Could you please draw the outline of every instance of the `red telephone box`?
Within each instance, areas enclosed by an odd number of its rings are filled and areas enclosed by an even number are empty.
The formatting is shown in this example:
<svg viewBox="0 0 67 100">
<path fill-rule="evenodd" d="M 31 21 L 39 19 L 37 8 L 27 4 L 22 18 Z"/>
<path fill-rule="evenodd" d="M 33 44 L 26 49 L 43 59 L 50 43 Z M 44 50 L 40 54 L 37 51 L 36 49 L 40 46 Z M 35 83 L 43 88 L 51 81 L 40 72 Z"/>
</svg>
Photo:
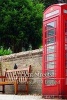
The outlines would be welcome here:
<svg viewBox="0 0 67 100">
<path fill-rule="evenodd" d="M 43 79 L 42 86 L 42 94 L 45 98 L 45 96 L 49 97 L 53 96 L 57 96 L 65 98 L 67 98 L 67 4 L 63 3 L 59 4 L 55 4 L 49 7 L 44 11 L 43 16 L 43 55 L 42 66 L 43 64 L 42 70 L 43 76 L 42 81 Z"/>
</svg>

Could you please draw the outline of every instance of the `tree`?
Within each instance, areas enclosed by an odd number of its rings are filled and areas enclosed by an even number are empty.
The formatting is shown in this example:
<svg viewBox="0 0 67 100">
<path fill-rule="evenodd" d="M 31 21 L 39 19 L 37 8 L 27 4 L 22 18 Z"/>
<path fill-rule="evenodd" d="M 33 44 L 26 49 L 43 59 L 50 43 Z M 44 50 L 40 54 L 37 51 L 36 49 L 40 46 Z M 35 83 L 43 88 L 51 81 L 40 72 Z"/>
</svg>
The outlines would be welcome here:
<svg viewBox="0 0 67 100">
<path fill-rule="evenodd" d="M 56 3 L 67 3 L 67 0 L 36 0 L 36 2 L 43 3 L 46 9 L 49 6 L 53 4 L 56 4 Z M 35 0 L 34 0 L 35 1 Z"/>
<path fill-rule="evenodd" d="M 43 4 L 41 3 L 36 4 L 31 0 L 1 0 L 0 3 L 0 46 L 3 46 L 5 48 L 9 48 L 9 47 L 11 48 L 13 52 L 18 52 L 22 51 L 22 47 L 26 48 L 24 49 L 27 50 L 29 49 L 29 45 L 31 45 L 33 49 L 34 49 L 38 48 L 41 43 L 41 38 L 42 20 Z"/>
<path fill-rule="evenodd" d="M 37 1 L 33 0 L 35 2 L 43 3 L 45 7 L 46 8 L 51 5 L 54 4 L 59 3 L 63 3 L 63 2 L 67 3 L 67 0 L 35 0 Z"/>
<path fill-rule="evenodd" d="M 50 0 L 52 1 L 48 0 L 44 0 L 45 2 L 44 1 L 45 8 L 46 8 L 51 5 L 54 4 L 58 3 L 58 1 L 56 0 Z"/>
<path fill-rule="evenodd" d="M 44 8 L 46 8 L 51 5 L 59 2 L 57 1 L 59 0 L 36 0 L 37 2 L 42 3 L 44 4 Z"/>
</svg>

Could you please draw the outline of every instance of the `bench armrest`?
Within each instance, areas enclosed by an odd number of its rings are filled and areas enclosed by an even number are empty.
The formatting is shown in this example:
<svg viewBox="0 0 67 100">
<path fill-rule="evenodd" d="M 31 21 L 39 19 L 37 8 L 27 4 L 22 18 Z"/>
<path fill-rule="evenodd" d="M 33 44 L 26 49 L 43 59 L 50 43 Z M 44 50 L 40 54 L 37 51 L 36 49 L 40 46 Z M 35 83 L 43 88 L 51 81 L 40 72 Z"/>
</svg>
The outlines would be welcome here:
<svg viewBox="0 0 67 100">
<path fill-rule="evenodd" d="M 0 78 L 7 78 L 4 76 L 0 76 Z"/>
<path fill-rule="evenodd" d="M 0 78 L 2 81 L 3 83 L 5 81 L 6 77 L 4 76 L 0 76 Z"/>
</svg>

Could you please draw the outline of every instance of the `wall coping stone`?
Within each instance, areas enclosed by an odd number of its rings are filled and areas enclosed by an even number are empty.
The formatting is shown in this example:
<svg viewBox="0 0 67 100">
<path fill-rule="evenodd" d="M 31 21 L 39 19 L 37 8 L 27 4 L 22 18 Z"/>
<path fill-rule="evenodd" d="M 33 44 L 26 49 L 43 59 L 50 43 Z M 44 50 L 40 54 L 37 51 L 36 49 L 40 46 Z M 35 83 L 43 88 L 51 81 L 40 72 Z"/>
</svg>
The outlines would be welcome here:
<svg viewBox="0 0 67 100">
<path fill-rule="evenodd" d="M 24 56 L 26 56 L 30 55 L 28 56 L 33 55 L 42 54 L 42 49 L 38 49 L 34 50 L 26 51 L 21 52 L 8 55 L 0 56 L 0 61 L 10 59 L 14 58 L 12 59 L 22 57 Z"/>
</svg>

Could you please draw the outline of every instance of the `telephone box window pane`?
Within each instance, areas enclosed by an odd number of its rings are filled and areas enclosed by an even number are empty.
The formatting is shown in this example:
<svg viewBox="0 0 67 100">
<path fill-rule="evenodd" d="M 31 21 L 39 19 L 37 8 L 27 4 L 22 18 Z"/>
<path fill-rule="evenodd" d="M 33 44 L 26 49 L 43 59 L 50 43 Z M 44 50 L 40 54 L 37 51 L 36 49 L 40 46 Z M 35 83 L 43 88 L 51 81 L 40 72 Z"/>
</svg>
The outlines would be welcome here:
<svg viewBox="0 0 67 100">
<path fill-rule="evenodd" d="M 67 61 L 65 61 L 65 65 L 67 68 Z"/>
<path fill-rule="evenodd" d="M 52 38 L 47 38 L 47 44 L 54 43 L 55 43 L 55 37 L 50 37 Z"/>
<path fill-rule="evenodd" d="M 67 52 L 65 55 L 66 61 L 67 59 Z"/>
<path fill-rule="evenodd" d="M 47 70 L 46 74 L 46 78 L 47 76 L 50 77 L 54 77 L 55 75 L 55 71 L 53 70 Z"/>
<path fill-rule="evenodd" d="M 67 68 L 66 70 L 66 77 L 67 75 Z"/>
<path fill-rule="evenodd" d="M 67 77 L 66 79 L 66 86 L 67 84 Z"/>
<path fill-rule="evenodd" d="M 67 28 L 65 28 L 65 32 L 67 35 Z"/>
<path fill-rule="evenodd" d="M 67 20 L 65 23 L 65 28 L 67 28 Z"/>
<path fill-rule="evenodd" d="M 47 37 L 55 35 L 55 30 L 53 28 L 52 30 L 48 30 L 47 35 Z"/>
<path fill-rule="evenodd" d="M 47 53 L 51 53 L 54 52 L 54 47 L 56 46 L 52 45 L 50 46 L 48 46 L 47 49 Z"/>
<path fill-rule="evenodd" d="M 56 83 L 55 79 L 47 79 L 46 81 L 45 79 L 45 83 L 47 86 L 51 86 L 56 85 Z"/>
<path fill-rule="evenodd" d="M 47 69 L 54 69 L 55 65 L 55 62 L 48 62 L 47 65 Z"/>
<path fill-rule="evenodd" d="M 54 55 L 56 54 L 50 54 L 48 55 L 47 56 L 47 61 L 50 61 L 55 60 Z"/>
<path fill-rule="evenodd" d="M 65 43 L 67 43 L 67 37 L 65 35 Z"/>
<path fill-rule="evenodd" d="M 67 44 L 65 44 L 65 50 L 67 50 Z"/>
<path fill-rule="evenodd" d="M 47 30 L 53 28 L 54 28 L 55 24 L 54 26 L 55 22 L 50 22 L 52 23 L 48 23 L 46 27 Z"/>
<path fill-rule="evenodd" d="M 67 20 L 65 23 L 65 32 L 67 35 Z"/>
</svg>

